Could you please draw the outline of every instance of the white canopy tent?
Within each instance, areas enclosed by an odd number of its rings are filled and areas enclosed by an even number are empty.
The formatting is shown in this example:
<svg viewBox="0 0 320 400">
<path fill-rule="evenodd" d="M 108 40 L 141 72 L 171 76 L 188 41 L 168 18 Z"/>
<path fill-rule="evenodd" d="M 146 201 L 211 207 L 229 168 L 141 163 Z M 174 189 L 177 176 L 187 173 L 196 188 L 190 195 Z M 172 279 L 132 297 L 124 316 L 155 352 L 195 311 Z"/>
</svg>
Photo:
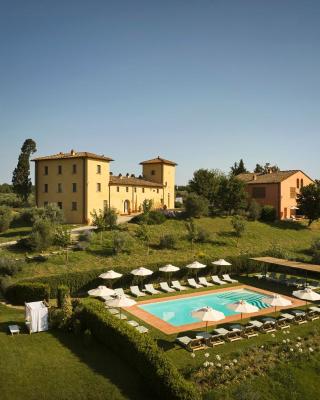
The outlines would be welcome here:
<svg viewBox="0 0 320 400">
<path fill-rule="evenodd" d="M 26 325 L 30 333 L 46 331 L 49 329 L 48 324 L 48 309 L 46 305 L 41 301 L 35 302 L 25 303 L 25 311 Z"/>
</svg>

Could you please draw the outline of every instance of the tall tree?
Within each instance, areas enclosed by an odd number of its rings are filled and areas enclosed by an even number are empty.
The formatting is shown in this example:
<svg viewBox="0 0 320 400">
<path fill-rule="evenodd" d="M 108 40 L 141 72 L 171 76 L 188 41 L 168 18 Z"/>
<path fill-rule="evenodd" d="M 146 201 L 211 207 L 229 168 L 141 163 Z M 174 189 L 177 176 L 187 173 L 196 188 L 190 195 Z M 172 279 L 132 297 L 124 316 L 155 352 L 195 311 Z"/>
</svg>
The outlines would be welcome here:
<svg viewBox="0 0 320 400">
<path fill-rule="evenodd" d="M 194 172 L 193 177 L 189 182 L 188 188 L 189 192 L 193 192 L 205 198 L 209 201 L 210 205 L 214 205 L 217 201 L 217 196 L 221 179 L 224 175 L 220 171 L 216 170 L 200 169 Z"/>
<path fill-rule="evenodd" d="M 13 173 L 12 183 L 14 192 L 22 201 L 27 202 L 28 199 L 32 191 L 32 183 L 30 177 L 30 157 L 36 150 L 36 143 L 31 139 L 27 139 L 23 144 L 19 157 L 17 165 Z"/>
<path fill-rule="evenodd" d="M 239 163 L 237 162 L 235 162 L 233 166 L 231 168 L 231 174 L 234 176 L 238 175 L 242 173 L 248 173 L 248 171 L 245 167 L 243 159 L 240 159 Z"/>
<path fill-rule="evenodd" d="M 267 173 L 271 171 L 272 172 L 276 172 L 280 171 L 279 167 L 276 165 L 272 165 L 268 162 L 263 166 L 260 164 L 256 164 L 256 166 L 254 172 L 257 173 Z"/>
<path fill-rule="evenodd" d="M 219 205 L 220 209 L 226 211 L 230 214 L 238 211 L 245 208 L 247 204 L 247 195 L 245 189 L 245 184 L 240 180 L 233 176 L 228 177 L 224 177 L 221 183 L 219 190 Z"/>
<path fill-rule="evenodd" d="M 311 184 L 301 188 L 300 192 L 297 197 L 297 204 L 301 213 L 308 218 L 309 222 L 308 225 L 310 226 L 312 223 L 320 218 L 320 184 Z"/>
</svg>

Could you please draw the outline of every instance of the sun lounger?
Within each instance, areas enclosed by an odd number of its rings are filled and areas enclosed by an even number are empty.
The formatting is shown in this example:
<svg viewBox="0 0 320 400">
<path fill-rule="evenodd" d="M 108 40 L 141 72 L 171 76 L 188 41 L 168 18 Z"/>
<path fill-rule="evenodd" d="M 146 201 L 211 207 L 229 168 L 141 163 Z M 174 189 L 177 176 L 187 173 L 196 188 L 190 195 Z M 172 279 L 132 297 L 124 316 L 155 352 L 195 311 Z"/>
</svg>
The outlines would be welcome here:
<svg viewBox="0 0 320 400">
<path fill-rule="evenodd" d="M 114 308 L 109 308 L 107 304 L 105 307 L 109 313 L 111 313 L 113 315 L 119 314 L 119 310 Z"/>
<path fill-rule="evenodd" d="M 143 326 L 138 326 L 134 328 L 140 333 L 145 334 L 143 333 L 148 333 L 149 331 L 149 329 Z"/>
<path fill-rule="evenodd" d="M 301 310 L 290 310 L 290 312 L 294 317 L 294 322 L 295 322 L 300 325 L 308 322 L 307 320 L 307 316 L 305 312 Z"/>
<path fill-rule="evenodd" d="M 18 325 L 9 325 L 8 327 L 9 331 L 12 336 L 15 334 L 19 334 L 20 333 L 20 329 Z"/>
<path fill-rule="evenodd" d="M 311 306 L 309 309 L 316 312 L 320 314 L 320 307 L 315 306 Z"/>
<path fill-rule="evenodd" d="M 281 316 L 280 317 L 276 319 L 276 324 L 277 328 L 282 329 L 286 329 L 290 328 L 290 320 L 288 318 Z"/>
<path fill-rule="evenodd" d="M 114 288 L 115 295 L 118 296 L 126 296 L 124 290 L 121 288 L 116 288 L 115 290 Z"/>
<path fill-rule="evenodd" d="M 137 322 L 133 320 L 130 320 L 126 322 L 133 327 L 135 327 L 139 326 L 139 322 L 138 324 Z"/>
<path fill-rule="evenodd" d="M 210 347 L 212 347 L 220 345 L 225 344 L 225 341 L 224 341 L 222 336 L 218 334 L 216 335 L 212 335 L 207 339 L 205 340 L 205 344 Z"/>
<path fill-rule="evenodd" d="M 140 291 L 139 287 L 137 286 L 131 286 L 130 289 L 131 293 L 136 297 L 141 297 L 146 296 L 146 294 Z"/>
<path fill-rule="evenodd" d="M 206 277 L 199 277 L 199 283 L 204 286 L 209 287 L 209 286 L 213 286 L 213 284 L 207 281 Z"/>
<path fill-rule="evenodd" d="M 105 301 L 106 302 L 111 300 L 114 299 L 112 296 L 100 296 L 99 298 Z"/>
<path fill-rule="evenodd" d="M 263 274 L 261 273 L 259 274 L 253 275 L 259 279 L 265 279 L 263 278 L 267 279 L 269 276 L 268 272 L 267 274 Z"/>
<path fill-rule="evenodd" d="M 228 283 L 223 281 L 216 275 L 215 275 L 211 277 L 213 282 L 216 284 L 221 285 L 227 284 Z"/>
<path fill-rule="evenodd" d="M 309 309 L 306 314 L 306 316 L 308 320 L 313 321 L 319 319 L 319 313 L 316 311 Z"/>
<path fill-rule="evenodd" d="M 176 280 L 177 281 L 172 281 L 172 286 L 171 284 L 172 288 L 173 288 L 180 291 L 187 290 L 187 287 L 181 285 L 180 282 Z"/>
<path fill-rule="evenodd" d="M 164 291 L 168 293 L 175 292 L 175 290 L 169 287 L 168 283 L 166 282 L 160 282 L 160 288 Z"/>
<path fill-rule="evenodd" d="M 118 313 L 120 314 L 115 314 L 114 316 L 119 319 L 122 320 L 127 320 L 127 316 L 123 314 Z"/>
<path fill-rule="evenodd" d="M 204 339 L 193 339 L 187 336 L 183 336 L 181 337 L 177 337 L 175 341 L 184 347 L 189 351 L 193 352 L 193 351 L 202 349 L 206 348 Z"/>
<path fill-rule="evenodd" d="M 224 274 L 223 276 L 222 274 L 222 279 L 227 282 L 230 283 L 238 283 L 238 280 L 233 279 L 228 275 L 230 274 Z"/>
<path fill-rule="evenodd" d="M 226 340 L 231 342 L 234 341 L 240 340 L 242 339 L 240 330 L 235 329 L 231 330 L 228 330 L 224 328 L 218 328 L 213 330 L 215 332 Z"/>
<path fill-rule="evenodd" d="M 278 280 L 277 276 L 275 272 L 271 272 L 270 274 L 266 279 L 269 281 L 274 281 L 274 282 L 278 281 Z"/>
<path fill-rule="evenodd" d="M 153 286 L 153 284 L 145 284 L 145 289 L 144 291 L 152 295 L 158 294 L 162 293 L 160 291 L 156 290 Z"/>
<path fill-rule="evenodd" d="M 197 283 L 194 278 L 191 278 L 187 279 L 187 281 L 190 287 L 195 288 L 199 288 L 203 287 L 203 286 Z"/>
</svg>

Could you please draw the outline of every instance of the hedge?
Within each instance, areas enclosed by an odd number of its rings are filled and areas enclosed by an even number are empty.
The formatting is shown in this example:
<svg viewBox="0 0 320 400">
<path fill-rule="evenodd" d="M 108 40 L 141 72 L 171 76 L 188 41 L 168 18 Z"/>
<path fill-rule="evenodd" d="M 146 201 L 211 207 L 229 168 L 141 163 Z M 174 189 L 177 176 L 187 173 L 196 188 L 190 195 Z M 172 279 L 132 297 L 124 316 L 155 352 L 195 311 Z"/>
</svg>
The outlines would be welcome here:
<svg viewBox="0 0 320 400">
<path fill-rule="evenodd" d="M 103 304 L 95 300 L 89 299 L 79 301 L 80 307 L 77 307 L 76 318 L 80 320 L 83 329 L 89 329 L 94 337 L 109 348 L 139 371 L 147 383 L 159 399 L 182 400 L 200 400 L 200 394 L 191 382 L 186 381 L 169 359 L 168 359 L 163 350 L 158 347 L 155 341 L 151 336 L 141 334 L 132 327 L 124 322 L 116 318 L 106 311 Z"/>
<path fill-rule="evenodd" d="M 39 283 L 49 285 L 51 297 L 53 298 L 57 297 L 57 289 L 61 284 L 69 287 L 71 295 L 75 295 L 82 293 L 103 283 L 99 276 L 103 272 L 105 272 L 106 268 L 97 268 L 91 270 L 45 276 L 36 278 L 26 279 L 19 282 L 24 284 Z M 233 265 L 220 267 L 212 265 L 212 259 L 202 258 L 198 260 L 207 265 L 209 267 L 203 271 L 203 275 L 210 274 L 217 274 L 232 273 L 234 274 L 249 273 L 262 270 L 258 263 L 249 263 L 249 255 L 229 257 L 226 259 Z M 193 272 L 183 267 L 195 260 L 189 260 L 189 262 L 175 262 L 169 259 L 146 266 L 155 273 L 145 278 L 144 283 L 155 282 L 168 278 L 163 273 L 159 272 L 159 267 L 171 262 L 182 269 L 175 274 L 176 279 L 182 279 Z M 135 278 L 134 276 L 130 274 L 127 268 L 117 268 L 118 271 L 124 274 L 114 285 L 125 288 L 131 285 Z M 17 286 L 14 283 L 10 288 Z"/>
<path fill-rule="evenodd" d="M 41 283 L 25 282 L 21 282 L 14 285 L 8 287 L 5 293 L 6 298 L 11 304 L 16 305 L 22 305 L 26 302 L 39 301 L 45 300 L 48 301 L 50 300 L 50 288 L 48 284 Z"/>
</svg>

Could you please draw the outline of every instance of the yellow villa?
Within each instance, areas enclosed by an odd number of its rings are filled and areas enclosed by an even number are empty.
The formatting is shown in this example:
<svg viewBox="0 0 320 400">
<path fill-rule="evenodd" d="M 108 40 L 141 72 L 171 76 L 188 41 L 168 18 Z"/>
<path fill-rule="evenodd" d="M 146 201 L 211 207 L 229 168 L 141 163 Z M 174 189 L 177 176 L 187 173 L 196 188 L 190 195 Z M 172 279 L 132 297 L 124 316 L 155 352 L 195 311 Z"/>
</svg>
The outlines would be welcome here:
<svg viewBox="0 0 320 400">
<path fill-rule="evenodd" d="M 114 176 L 110 170 L 111 158 L 105 156 L 87 152 L 77 152 L 73 150 L 69 153 L 59 153 L 54 155 L 35 158 L 35 183 L 36 203 L 39 208 L 52 203 L 57 204 L 64 212 L 66 223 L 90 223 L 91 214 L 94 210 L 99 211 L 108 207 L 115 208 L 119 214 L 129 214 L 141 211 L 142 204 L 145 199 L 153 201 L 153 207 L 159 209 L 174 208 L 175 190 L 175 173 L 176 163 L 159 157 L 141 162 L 142 168 L 142 175 L 136 177 L 132 174 Z"/>
</svg>

